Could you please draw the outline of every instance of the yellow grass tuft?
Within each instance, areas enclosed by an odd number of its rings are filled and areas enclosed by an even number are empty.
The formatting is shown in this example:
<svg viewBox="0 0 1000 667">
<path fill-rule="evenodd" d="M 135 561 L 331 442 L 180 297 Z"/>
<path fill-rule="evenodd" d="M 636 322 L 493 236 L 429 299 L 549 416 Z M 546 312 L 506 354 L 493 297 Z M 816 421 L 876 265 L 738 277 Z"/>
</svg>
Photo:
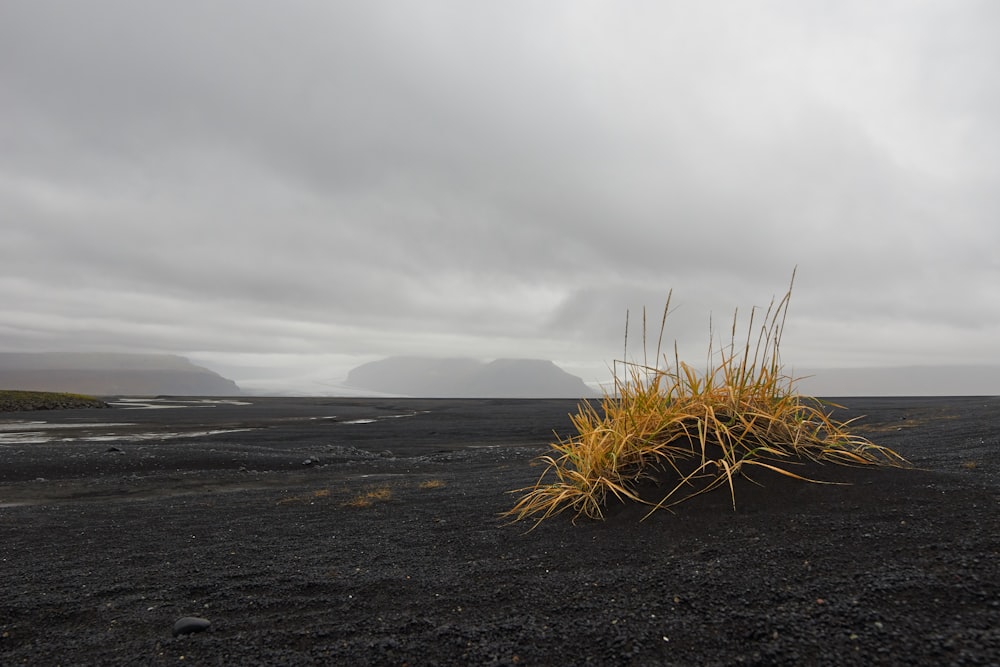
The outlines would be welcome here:
<svg viewBox="0 0 1000 667">
<path fill-rule="evenodd" d="M 537 523 L 568 510 L 579 516 L 600 519 L 609 497 L 649 504 L 649 514 L 718 487 L 727 487 L 735 505 L 733 478 L 756 466 L 800 480 L 811 481 L 783 467 L 790 462 L 806 460 L 851 465 L 907 465 L 905 459 L 895 452 L 849 432 L 848 423 L 831 419 L 830 404 L 794 392 L 795 380 L 783 373 L 779 358 L 779 346 L 791 293 L 791 286 L 779 302 L 771 301 L 759 331 L 755 331 L 755 309 L 751 309 L 745 344 L 736 347 L 738 312 L 734 314 L 729 343 L 714 353 L 711 327 L 707 369 L 703 374 L 680 360 L 675 342 L 673 364 L 660 352 L 671 296 L 664 307 L 655 364 L 615 361 L 613 393 L 606 391 L 599 409 L 585 401 L 571 418 L 577 435 L 551 444 L 552 452 L 538 459 L 546 468 L 533 487 L 515 490 L 523 496 L 505 515 L 516 521 L 531 518 Z M 640 481 L 670 479 L 663 497 L 656 503 L 640 498 L 637 488 Z M 643 348 L 646 333 L 643 316 Z M 628 344 L 626 317 L 626 357 Z"/>
<path fill-rule="evenodd" d="M 319 499 L 328 498 L 331 494 L 330 489 L 319 489 L 314 491 L 293 496 L 288 496 L 277 501 L 278 505 L 294 504 L 298 503 L 307 504 Z"/>
<path fill-rule="evenodd" d="M 442 488 L 446 486 L 446 481 L 439 479 L 433 479 L 431 480 L 427 480 L 422 482 L 418 485 L 420 489 L 425 490 L 435 489 Z"/>
<path fill-rule="evenodd" d="M 367 508 L 379 502 L 386 502 L 392 499 L 393 494 L 391 488 L 386 484 L 381 486 L 372 488 L 356 496 L 352 499 L 344 503 L 344 506 L 355 508 Z"/>
</svg>

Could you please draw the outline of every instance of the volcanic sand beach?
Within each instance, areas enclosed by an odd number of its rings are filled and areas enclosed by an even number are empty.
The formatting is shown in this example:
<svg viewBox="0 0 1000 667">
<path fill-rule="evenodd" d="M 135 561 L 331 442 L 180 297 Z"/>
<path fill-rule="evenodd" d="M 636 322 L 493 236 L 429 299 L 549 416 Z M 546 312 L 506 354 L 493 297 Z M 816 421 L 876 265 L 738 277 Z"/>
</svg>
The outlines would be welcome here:
<svg viewBox="0 0 1000 667">
<path fill-rule="evenodd" d="M 841 398 L 843 419 L 865 415 L 854 430 L 908 457 L 915 469 L 806 468 L 809 474 L 852 485 L 807 484 L 772 475 L 737 481 L 735 512 L 724 489 L 639 521 L 646 511 L 635 505 L 614 505 L 603 523 L 555 516 L 528 533 L 531 523 L 508 524 L 498 516 L 516 501 L 508 491 L 531 485 L 542 470 L 530 462 L 545 450 L 554 430 L 568 436 L 575 400 L 235 399 L 231 402 L 161 400 L 114 409 L 0 414 L 0 665 L 207 665 L 607 665 L 1000 664 L 1000 398 Z M 174 637 L 170 628 L 183 615 L 210 619 L 208 631 Z"/>
</svg>

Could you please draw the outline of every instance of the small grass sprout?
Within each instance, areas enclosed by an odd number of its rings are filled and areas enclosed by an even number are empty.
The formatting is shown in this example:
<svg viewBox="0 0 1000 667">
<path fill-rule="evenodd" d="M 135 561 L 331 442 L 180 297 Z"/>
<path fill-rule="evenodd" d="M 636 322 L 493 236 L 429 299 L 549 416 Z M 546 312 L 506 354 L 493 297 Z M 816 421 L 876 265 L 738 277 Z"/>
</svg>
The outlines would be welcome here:
<svg viewBox="0 0 1000 667">
<path fill-rule="evenodd" d="M 672 360 L 660 352 L 672 293 L 668 294 L 659 333 L 655 364 L 614 361 L 614 391 L 606 390 L 599 407 L 583 401 L 571 419 L 576 435 L 553 443 L 550 452 L 537 460 L 546 468 L 533 486 L 511 492 L 523 495 L 504 515 L 516 521 L 532 518 L 535 524 L 568 510 L 579 516 L 600 520 L 610 499 L 648 504 L 651 513 L 724 486 L 736 504 L 735 477 L 746 476 L 751 469 L 768 470 L 796 479 L 818 483 L 793 471 L 790 464 L 812 461 L 861 466 L 878 465 L 907 466 L 905 458 L 848 431 L 849 423 L 831 418 L 833 405 L 794 392 L 795 379 L 783 373 L 778 353 L 794 279 L 794 273 L 788 290 L 780 302 L 772 299 L 758 331 L 755 327 L 756 308 L 750 310 L 746 341 L 737 347 L 738 310 L 734 315 L 728 343 L 713 351 L 714 334 L 711 327 L 707 369 L 702 373 L 680 359 L 675 341 Z M 651 481 L 662 490 L 658 500 L 646 500 L 640 494 L 639 485 Z M 645 312 L 643 316 L 643 350 L 646 354 Z M 628 319 L 626 315 L 625 358 L 628 352 Z"/>
<path fill-rule="evenodd" d="M 298 503 L 303 504 L 309 504 L 316 500 L 323 499 L 330 497 L 331 493 L 330 489 L 325 488 L 293 496 L 287 496 L 277 501 L 278 505 L 294 504 Z"/>
<path fill-rule="evenodd" d="M 363 492 L 356 496 L 352 499 L 344 503 L 344 506 L 358 509 L 370 507 L 377 503 L 390 501 L 393 495 L 392 490 L 387 484 L 382 486 L 374 487 Z"/>
</svg>

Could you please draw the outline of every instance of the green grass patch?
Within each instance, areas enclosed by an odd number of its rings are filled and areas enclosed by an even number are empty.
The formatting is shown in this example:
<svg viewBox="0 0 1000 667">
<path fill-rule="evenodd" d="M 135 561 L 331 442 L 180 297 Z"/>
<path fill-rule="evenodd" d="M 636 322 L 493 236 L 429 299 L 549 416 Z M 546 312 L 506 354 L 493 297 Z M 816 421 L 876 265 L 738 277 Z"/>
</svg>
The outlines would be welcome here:
<svg viewBox="0 0 1000 667">
<path fill-rule="evenodd" d="M 702 373 L 680 359 L 675 341 L 672 358 L 661 352 L 671 293 L 664 308 L 654 362 L 614 361 L 614 390 L 606 391 L 599 408 L 585 401 L 571 418 L 577 434 L 551 444 L 551 452 L 538 460 L 546 468 L 533 486 L 511 492 L 522 496 L 505 515 L 515 521 L 531 519 L 537 523 L 566 511 L 600 520 L 609 498 L 649 504 L 651 513 L 720 487 L 726 487 L 736 505 L 734 478 L 754 469 L 765 469 L 799 480 L 814 482 L 788 469 L 791 463 L 810 461 L 862 466 L 876 465 L 907 466 L 906 460 L 897 453 L 850 432 L 849 423 L 832 419 L 833 405 L 795 392 L 795 379 L 784 373 L 779 358 L 779 348 L 792 288 L 778 301 L 772 300 L 758 328 L 755 318 L 758 308 L 751 309 L 745 342 L 737 346 L 738 310 L 734 315 L 728 342 L 715 348 L 711 325 L 707 367 Z M 640 498 L 638 486 L 651 480 L 665 486 L 658 501 Z M 628 319 L 626 315 L 625 358 L 628 354 Z M 645 312 L 642 335 L 644 356 L 646 348 Z"/>
</svg>

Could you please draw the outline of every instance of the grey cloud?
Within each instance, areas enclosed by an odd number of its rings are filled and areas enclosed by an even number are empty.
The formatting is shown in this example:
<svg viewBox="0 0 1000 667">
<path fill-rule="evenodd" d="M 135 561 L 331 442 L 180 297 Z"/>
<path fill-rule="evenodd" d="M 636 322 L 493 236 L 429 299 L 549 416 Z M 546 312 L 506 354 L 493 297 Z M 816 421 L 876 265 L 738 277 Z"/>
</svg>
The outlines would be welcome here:
<svg viewBox="0 0 1000 667">
<path fill-rule="evenodd" d="M 790 316 L 813 341 L 788 342 L 812 367 L 858 359 L 907 363 L 940 352 L 943 321 L 966 357 L 998 357 L 982 333 L 998 333 L 997 261 L 998 91 L 988 65 L 1000 54 L 988 28 L 997 10 L 978 3 L 759 3 L 752 11 L 740 3 L 505 3 L 498 5 L 459 3 L 186 3 L 110 1 L 95 3 L 8 2 L 0 11 L 0 211 L 0 293 L 4 304 L 0 348 L 88 346 L 265 355 L 270 344 L 281 354 L 417 354 L 562 357 L 584 366 L 617 354 L 625 310 L 658 312 L 670 287 L 680 308 L 667 334 L 695 342 L 703 337 L 710 312 L 716 323 L 784 291 L 794 265 L 799 273 Z"/>
</svg>

